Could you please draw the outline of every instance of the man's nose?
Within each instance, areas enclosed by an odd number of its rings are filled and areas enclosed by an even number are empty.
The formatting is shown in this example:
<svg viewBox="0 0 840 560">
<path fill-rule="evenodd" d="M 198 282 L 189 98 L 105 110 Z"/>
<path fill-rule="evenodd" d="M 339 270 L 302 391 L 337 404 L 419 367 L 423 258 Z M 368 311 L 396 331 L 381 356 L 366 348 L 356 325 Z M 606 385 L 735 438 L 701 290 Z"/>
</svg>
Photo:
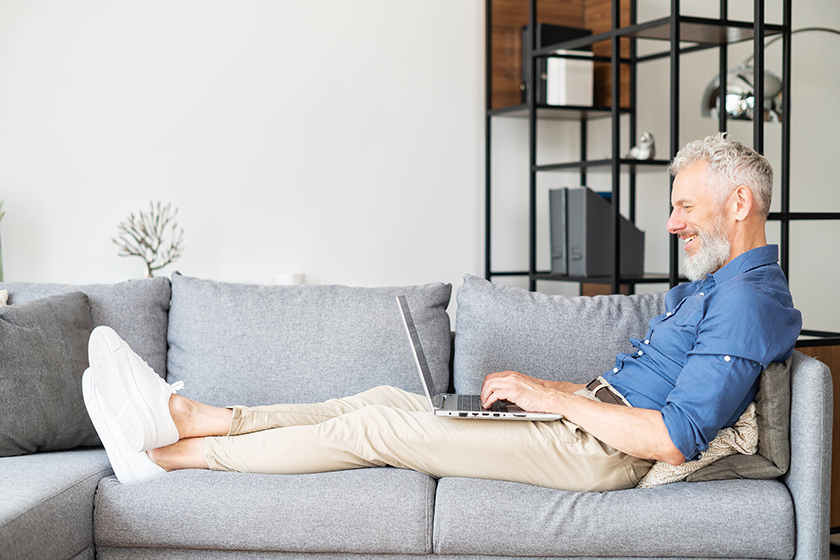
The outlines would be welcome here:
<svg viewBox="0 0 840 560">
<path fill-rule="evenodd" d="M 666 225 L 668 232 L 672 234 L 675 234 L 685 228 L 685 222 L 680 217 L 677 209 L 673 208 Z"/>
</svg>

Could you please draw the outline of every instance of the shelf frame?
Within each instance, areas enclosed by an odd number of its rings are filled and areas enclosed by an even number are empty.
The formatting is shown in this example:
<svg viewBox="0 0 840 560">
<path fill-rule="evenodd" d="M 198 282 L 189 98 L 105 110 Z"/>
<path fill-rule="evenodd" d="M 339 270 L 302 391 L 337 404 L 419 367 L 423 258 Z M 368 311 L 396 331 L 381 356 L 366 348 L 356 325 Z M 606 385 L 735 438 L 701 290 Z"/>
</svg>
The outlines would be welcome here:
<svg viewBox="0 0 840 560">
<path fill-rule="evenodd" d="M 784 0 L 782 24 L 765 23 L 764 0 L 754 0 L 754 17 L 752 22 L 732 20 L 728 18 L 728 0 L 720 0 L 719 18 L 704 18 L 680 15 L 681 0 L 671 0 L 671 15 L 642 23 L 635 22 L 636 0 L 630 0 L 630 24 L 621 26 L 621 0 L 610 0 L 610 30 L 536 49 L 535 27 L 531 25 L 525 39 L 531 43 L 531 89 L 535 88 L 537 58 L 556 56 L 557 49 L 572 50 L 610 41 L 610 55 L 593 57 L 610 61 L 610 106 L 559 106 L 537 105 L 532 101 L 502 108 L 492 108 L 493 52 L 490 39 L 493 35 L 493 0 L 487 0 L 486 25 L 487 30 L 486 59 L 486 134 L 485 277 L 520 275 L 529 277 L 529 289 L 535 290 L 538 280 L 552 280 L 554 276 L 537 270 L 537 176 L 543 172 L 578 171 L 583 185 L 589 173 L 604 170 L 612 174 L 612 213 L 610 225 L 616 244 L 610 284 L 614 292 L 633 280 L 620 274 L 620 240 L 615 234 L 620 218 L 622 177 L 629 177 L 630 220 L 635 222 L 636 172 L 661 170 L 669 164 L 668 160 L 639 161 L 619 157 L 622 130 L 621 115 L 629 115 L 628 133 L 632 143 L 636 135 L 635 69 L 638 64 L 668 57 L 670 66 L 670 110 L 669 153 L 674 154 L 679 150 L 681 55 L 695 51 L 719 48 L 719 74 L 724 77 L 728 69 L 727 44 L 753 41 L 756 91 L 763 91 L 764 39 L 781 34 L 783 38 L 783 76 L 790 76 L 792 0 Z M 526 118 L 529 124 L 528 235 L 528 270 L 514 273 L 494 270 L 492 266 L 492 177 L 491 159 L 493 122 L 495 118 Z M 789 262 L 790 223 L 799 220 L 840 220 L 840 213 L 814 212 L 790 212 L 790 79 L 783 79 L 782 160 L 779 171 L 781 211 L 770 214 L 768 220 L 781 222 L 780 264 L 785 274 L 790 275 Z M 538 164 L 536 160 L 537 123 L 542 120 L 580 121 L 581 152 L 579 161 Z M 610 119 L 612 158 L 589 160 L 586 151 L 589 120 Z M 669 236 L 669 269 L 665 283 L 672 287 L 681 281 L 679 274 L 679 245 L 675 236 Z M 639 56 L 636 51 L 638 39 L 668 42 L 668 50 Z M 620 95 L 621 91 L 622 65 L 630 66 L 630 106 L 622 106 Z M 753 119 L 753 148 L 760 152 L 764 150 L 764 123 L 762 119 Z M 538 21 L 537 0 L 528 0 L 528 21 Z M 720 113 L 719 130 L 726 132 L 727 124 L 725 112 Z M 629 40 L 630 56 L 622 53 L 621 40 Z"/>
</svg>

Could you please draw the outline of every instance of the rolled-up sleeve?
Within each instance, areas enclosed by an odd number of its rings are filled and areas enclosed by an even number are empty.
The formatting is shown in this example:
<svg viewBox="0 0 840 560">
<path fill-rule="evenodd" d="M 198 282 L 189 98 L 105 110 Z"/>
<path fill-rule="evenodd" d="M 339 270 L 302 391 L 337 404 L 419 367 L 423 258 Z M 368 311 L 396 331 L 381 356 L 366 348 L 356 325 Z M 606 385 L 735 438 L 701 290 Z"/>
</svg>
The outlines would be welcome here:
<svg viewBox="0 0 840 560">
<path fill-rule="evenodd" d="M 688 461 L 709 447 L 709 443 L 715 438 L 720 428 L 727 423 L 746 400 L 746 405 L 755 397 L 755 382 L 763 368 L 761 364 L 753 361 L 724 354 L 720 355 L 695 355 L 688 360 L 675 388 L 669 396 L 661 412 L 671 440 Z"/>
<path fill-rule="evenodd" d="M 704 309 L 696 326 L 696 343 L 690 352 L 661 412 L 673 443 L 687 459 L 692 459 L 707 448 L 722 426 L 731 425 L 755 397 L 758 376 L 770 362 L 784 360 L 789 355 L 778 355 L 779 348 L 792 349 L 801 324 L 796 317 L 791 325 L 778 319 L 788 311 L 779 302 L 752 287 L 735 285 L 718 295 L 713 304 Z"/>
</svg>

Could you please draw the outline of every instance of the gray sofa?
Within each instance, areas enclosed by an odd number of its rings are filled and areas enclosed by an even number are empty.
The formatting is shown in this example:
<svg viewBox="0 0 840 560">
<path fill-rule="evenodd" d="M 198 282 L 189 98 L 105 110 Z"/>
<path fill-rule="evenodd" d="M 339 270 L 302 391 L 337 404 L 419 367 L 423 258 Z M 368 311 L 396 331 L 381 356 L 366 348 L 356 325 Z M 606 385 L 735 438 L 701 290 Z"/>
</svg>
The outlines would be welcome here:
<svg viewBox="0 0 840 560">
<path fill-rule="evenodd" d="M 0 284 L 9 294 L 9 306 L 0 309 L 0 416 L 0 451 L 9 456 L 0 458 L 0 559 L 247 558 L 402 558 L 415 555 L 442 558 L 718 558 L 827 559 L 832 409 L 830 372 L 824 364 L 796 352 L 791 365 L 790 466 L 785 476 L 763 480 L 738 479 L 673 483 L 653 488 L 600 493 L 564 492 L 514 483 L 461 478 L 434 479 L 416 472 L 389 468 L 290 476 L 187 471 L 173 472 L 140 484 L 122 485 L 113 477 L 106 454 L 91 438 L 91 426 L 79 417 L 85 333 L 101 323 L 111 326 L 160 374 L 170 382 L 185 381 L 183 395 L 216 405 L 314 401 L 351 394 L 383 383 L 422 392 L 394 296 L 406 293 L 437 384 L 474 392 L 490 370 L 514 369 L 543 377 L 585 382 L 612 367 L 615 353 L 629 350 L 628 337 L 643 337 L 648 319 L 662 310 L 663 295 L 566 298 L 534 294 L 467 276 L 459 289 L 453 360 L 448 306 L 452 287 L 444 284 L 389 288 L 352 288 L 336 286 L 263 286 L 222 283 L 176 275 L 112 285 Z M 55 348 L 56 331 L 78 343 Z M 33 414 L 33 410 L 49 410 L 49 419 Z"/>
</svg>

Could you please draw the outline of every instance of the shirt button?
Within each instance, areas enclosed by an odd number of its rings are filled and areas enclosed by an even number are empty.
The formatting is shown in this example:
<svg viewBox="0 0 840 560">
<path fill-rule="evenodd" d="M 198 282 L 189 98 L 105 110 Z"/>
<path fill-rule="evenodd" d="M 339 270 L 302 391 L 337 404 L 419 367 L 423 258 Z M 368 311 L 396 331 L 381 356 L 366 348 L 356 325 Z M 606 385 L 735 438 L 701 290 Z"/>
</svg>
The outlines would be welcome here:
<svg viewBox="0 0 840 560">
<path fill-rule="evenodd" d="M 670 317 L 672 314 L 672 312 L 667 312 L 666 315 L 668 317 Z"/>
<path fill-rule="evenodd" d="M 700 292 L 699 294 L 700 296 L 704 296 L 705 295 L 704 292 Z"/>
<path fill-rule="evenodd" d="M 639 350 L 638 353 L 639 356 L 642 356 L 643 355 L 643 351 Z"/>
<path fill-rule="evenodd" d="M 613 369 L 614 374 L 615 373 L 618 373 L 619 371 L 619 367 L 618 369 L 617 367 Z"/>
<path fill-rule="evenodd" d="M 731 360 L 731 357 L 727 355 L 727 356 L 724 357 L 724 359 L 727 363 L 728 362 Z"/>
<path fill-rule="evenodd" d="M 646 340 L 645 339 L 644 344 L 648 344 L 649 346 L 650 342 L 649 340 L 650 339 Z"/>
</svg>

